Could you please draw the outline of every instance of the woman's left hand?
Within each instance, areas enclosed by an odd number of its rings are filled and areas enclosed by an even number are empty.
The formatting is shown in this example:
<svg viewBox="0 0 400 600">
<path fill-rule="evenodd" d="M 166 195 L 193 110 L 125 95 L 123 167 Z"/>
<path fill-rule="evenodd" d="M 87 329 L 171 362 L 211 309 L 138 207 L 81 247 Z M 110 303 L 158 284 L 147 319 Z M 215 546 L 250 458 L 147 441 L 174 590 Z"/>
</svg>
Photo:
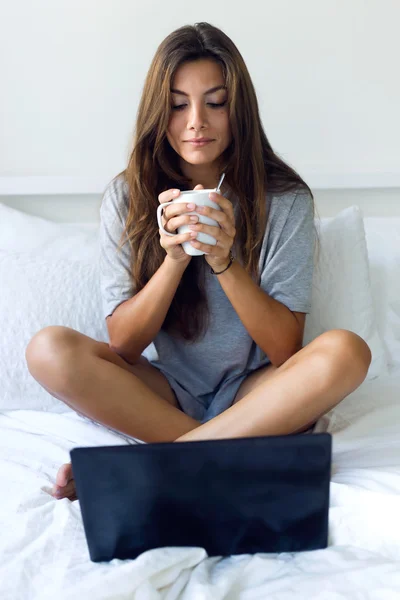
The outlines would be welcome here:
<svg viewBox="0 0 400 600">
<path fill-rule="evenodd" d="M 213 226 L 204 224 L 199 222 L 194 225 L 189 226 L 191 230 L 208 234 L 218 240 L 216 245 L 203 244 L 194 239 L 191 243 L 194 247 L 205 252 L 204 258 L 211 268 L 217 271 L 223 270 L 230 263 L 230 252 L 233 245 L 236 233 L 233 207 L 231 202 L 223 196 L 215 192 L 211 192 L 209 196 L 211 200 L 220 206 L 221 210 L 217 210 L 207 206 L 196 206 L 195 211 L 212 219 L 218 222 L 219 226 Z"/>
</svg>

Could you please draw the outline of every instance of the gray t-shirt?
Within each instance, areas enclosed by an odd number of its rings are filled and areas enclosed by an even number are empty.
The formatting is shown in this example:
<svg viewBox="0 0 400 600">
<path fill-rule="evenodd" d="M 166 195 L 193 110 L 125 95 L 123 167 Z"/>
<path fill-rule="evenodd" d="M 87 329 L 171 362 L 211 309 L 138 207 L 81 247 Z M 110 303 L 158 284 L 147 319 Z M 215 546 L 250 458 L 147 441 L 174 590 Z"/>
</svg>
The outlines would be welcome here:
<svg viewBox="0 0 400 600">
<path fill-rule="evenodd" d="M 249 373 L 269 363 L 269 359 L 251 338 L 224 292 L 217 277 L 206 269 L 206 292 L 210 310 L 210 325 L 204 337 L 193 343 L 173 337 L 162 329 L 142 354 L 165 375 L 176 395 L 182 410 L 202 422 L 209 420 L 230 406 L 241 383 Z M 259 260 L 261 277 L 260 286 L 268 295 L 288 307 L 292 311 L 310 313 L 315 236 L 313 205 L 311 196 L 306 190 L 266 196 L 271 200 L 270 212 Z M 100 211 L 100 271 L 104 318 L 112 314 L 118 305 L 132 297 L 135 291 L 130 274 L 130 246 L 125 242 L 121 252 L 116 252 L 128 211 L 128 190 L 124 177 L 120 176 L 109 184 L 104 194 Z M 205 260 L 202 256 L 191 260 Z"/>
</svg>

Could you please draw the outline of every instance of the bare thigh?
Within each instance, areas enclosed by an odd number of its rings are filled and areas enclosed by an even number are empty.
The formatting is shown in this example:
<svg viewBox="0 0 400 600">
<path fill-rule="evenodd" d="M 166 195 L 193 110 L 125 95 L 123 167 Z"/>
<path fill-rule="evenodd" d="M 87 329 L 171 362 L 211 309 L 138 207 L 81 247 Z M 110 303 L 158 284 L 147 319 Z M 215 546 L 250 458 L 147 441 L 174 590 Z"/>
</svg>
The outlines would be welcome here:
<svg viewBox="0 0 400 600">
<path fill-rule="evenodd" d="M 138 377 L 152 390 L 175 407 L 180 409 L 175 392 L 172 389 L 166 377 L 143 356 L 140 357 L 137 363 L 132 365 L 125 360 L 111 349 L 107 343 L 97 342 L 97 343 L 102 344 L 114 355 L 113 358 L 121 359 L 120 366 Z"/>
<path fill-rule="evenodd" d="M 312 353 L 318 344 L 320 339 L 324 338 L 328 334 L 323 334 L 302 348 L 282 364 L 279 367 L 269 364 L 254 371 L 244 379 L 238 390 L 233 403 L 240 401 L 245 396 L 251 392 L 255 388 L 269 380 L 273 377 L 289 368 L 305 357 Z"/>
<path fill-rule="evenodd" d="M 233 404 L 239 402 L 242 398 L 248 394 L 259 385 L 264 382 L 270 379 L 278 370 L 278 368 L 271 364 L 270 364 L 258 369 L 247 376 L 241 384 L 236 394 Z"/>
<path fill-rule="evenodd" d="M 141 356 L 136 364 L 131 364 L 111 349 L 108 343 L 98 341 L 86 335 L 71 328 L 63 326 L 49 326 L 40 331 L 33 337 L 26 350 L 26 357 L 28 364 L 35 361 L 35 354 L 41 352 L 41 335 L 43 340 L 43 348 L 46 347 L 45 339 L 47 335 L 52 338 L 52 343 L 57 347 L 73 346 L 76 352 L 92 354 L 113 363 L 136 376 L 160 397 L 168 402 L 176 408 L 180 408 L 175 394 L 166 378 L 157 368 L 153 367 L 145 357 Z M 47 390 L 54 395 L 53 391 Z"/>
<path fill-rule="evenodd" d="M 286 369 L 298 359 L 293 357 L 278 367 L 270 364 L 258 369 L 250 374 L 242 383 L 238 390 L 233 403 L 234 404 L 241 400 L 254 389 L 269 380 L 277 374 Z M 295 433 L 302 433 L 310 429 L 315 425 L 316 421 L 312 421 L 297 431 Z"/>
</svg>

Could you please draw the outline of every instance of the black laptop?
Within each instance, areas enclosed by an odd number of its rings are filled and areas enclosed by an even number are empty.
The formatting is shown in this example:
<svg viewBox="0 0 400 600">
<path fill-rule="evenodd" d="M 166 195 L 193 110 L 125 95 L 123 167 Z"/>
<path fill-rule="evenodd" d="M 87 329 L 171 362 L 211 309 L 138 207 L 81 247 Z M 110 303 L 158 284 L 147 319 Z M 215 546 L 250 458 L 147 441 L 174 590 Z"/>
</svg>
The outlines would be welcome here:
<svg viewBox="0 0 400 600">
<path fill-rule="evenodd" d="M 131 559 L 148 550 L 168 546 L 203 547 L 210 557 L 262 552 L 290 552 L 318 549 L 327 547 L 329 498 L 332 445 L 331 435 L 326 432 L 309 435 L 302 434 L 170 443 L 154 443 L 122 446 L 78 447 L 70 451 L 73 472 L 91 561 L 109 561 L 114 558 Z"/>
</svg>

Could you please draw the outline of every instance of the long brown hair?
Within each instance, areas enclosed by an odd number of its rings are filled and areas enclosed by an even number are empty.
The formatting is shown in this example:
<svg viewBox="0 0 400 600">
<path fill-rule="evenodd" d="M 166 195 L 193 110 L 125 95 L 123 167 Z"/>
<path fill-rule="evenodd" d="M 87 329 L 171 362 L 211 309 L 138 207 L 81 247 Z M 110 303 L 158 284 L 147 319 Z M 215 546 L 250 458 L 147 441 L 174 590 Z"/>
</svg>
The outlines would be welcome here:
<svg viewBox="0 0 400 600">
<path fill-rule="evenodd" d="M 132 261 L 131 271 L 137 293 L 143 288 L 164 261 L 165 253 L 159 242 L 159 230 L 155 214 L 159 204 L 158 195 L 169 188 L 192 189 L 192 181 L 184 176 L 179 165 L 179 157 L 169 144 L 166 135 L 171 112 L 172 100 L 170 90 L 175 72 L 182 63 L 203 59 L 212 59 L 221 66 L 228 92 L 229 120 L 233 140 L 220 158 L 220 173 L 225 172 L 224 188 L 228 188 L 237 198 L 239 212 L 236 227 L 235 247 L 239 249 L 243 266 L 255 281 L 259 281 L 258 262 L 270 208 L 266 200 L 266 191 L 279 193 L 304 188 L 313 196 L 309 187 L 296 172 L 275 154 L 265 134 L 260 118 L 255 89 L 241 54 L 229 37 L 221 30 L 205 22 L 181 27 L 167 36 L 158 47 L 146 77 L 138 110 L 133 148 L 127 167 L 120 175 L 124 176 L 129 188 L 129 207 L 124 234 L 131 248 Z M 205 285 L 204 260 L 192 259 L 183 275 L 161 329 L 189 341 L 195 341 L 206 331 L 209 317 Z"/>
</svg>

